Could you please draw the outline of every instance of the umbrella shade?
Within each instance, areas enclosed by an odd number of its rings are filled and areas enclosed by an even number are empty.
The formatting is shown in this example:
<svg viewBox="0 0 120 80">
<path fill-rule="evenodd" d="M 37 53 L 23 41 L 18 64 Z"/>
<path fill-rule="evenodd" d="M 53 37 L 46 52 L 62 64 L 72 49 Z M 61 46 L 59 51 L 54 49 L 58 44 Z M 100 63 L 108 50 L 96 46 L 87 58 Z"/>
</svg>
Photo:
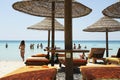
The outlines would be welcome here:
<svg viewBox="0 0 120 80">
<path fill-rule="evenodd" d="M 83 29 L 83 31 L 92 32 L 106 32 L 106 55 L 108 58 L 108 32 L 119 31 L 120 31 L 120 23 L 117 21 L 111 18 L 104 16 L 106 17 L 103 17 L 99 20 L 90 26 L 89 26 L 85 29 Z"/>
<path fill-rule="evenodd" d="M 51 16 L 52 12 L 51 14 L 52 8 L 52 2 L 51 2 L 48 0 L 43 0 L 45 1 L 41 0 L 28 0 L 24 1 L 20 1 L 13 4 L 13 8 L 16 10 L 26 13 L 36 16 L 47 17 L 51 17 L 52 15 Z M 92 10 L 86 6 L 78 2 L 74 1 L 73 0 L 72 7 L 72 17 L 75 17 L 73 18 L 84 16 L 90 13 Z M 60 1 L 55 1 L 55 17 L 58 18 L 63 18 L 64 16 L 64 0 L 58 0 Z"/>
<path fill-rule="evenodd" d="M 46 18 L 42 21 L 27 28 L 28 29 L 42 30 L 52 30 L 51 24 L 52 22 L 52 18 L 48 17 Z M 62 24 L 60 24 L 56 19 L 55 22 L 55 30 L 64 31 L 64 28 Z"/>
<path fill-rule="evenodd" d="M 106 16 L 108 16 L 112 18 L 120 18 L 120 2 L 116 2 L 118 3 L 115 3 L 109 6 L 102 11 L 102 13 Z"/>
</svg>

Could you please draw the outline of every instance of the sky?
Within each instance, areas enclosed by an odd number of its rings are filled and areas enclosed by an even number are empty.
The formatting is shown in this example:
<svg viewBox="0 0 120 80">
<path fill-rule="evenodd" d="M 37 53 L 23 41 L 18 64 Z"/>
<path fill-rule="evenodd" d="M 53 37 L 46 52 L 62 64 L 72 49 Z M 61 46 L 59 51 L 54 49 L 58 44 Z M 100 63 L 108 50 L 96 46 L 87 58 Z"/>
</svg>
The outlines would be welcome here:
<svg viewBox="0 0 120 80">
<path fill-rule="evenodd" d="M 29 30 L 26 28 L 41 21 L 46 17 L 40 17 L 34 16 L 17 11 L 12 8 L 12 4 L 18 1 L 23 1 L 21 0 L 0 0 L 0 40 L 47 40 L 48 33 L 47 32 L 47 31 Z M 73 40 L 105 40 L 105 33 L 103 32 L 84 32 L 83 29 L 90 25 L 91 25 L 105 15 L 102 14 L 102 10 L 111 5 L 114 3 L 115 3 L 119 0 L 75 0 L 83 4 L 92 9 L 92 12 L 86 16 L 81 17 L 77 18 L 73 18 L 72 21 L 72 30 L 73 28 L 72 34 L 73 32 L 72 36 Z M 120 31 L 117 32 L 110 32 L 109 35 L 109 40 L 120 40 L 120 35 L 119 37 Z M 64 40 L 64 32 L 60 31 L 56 31 L 55 34 L 55 40 Z M 64 19 L 61 18 L 61 19 L 56 18 L 60 23 L 64 25 Z M 118 20 L 120 23 L 120 19 L 115 19 Z"/>
</svg>

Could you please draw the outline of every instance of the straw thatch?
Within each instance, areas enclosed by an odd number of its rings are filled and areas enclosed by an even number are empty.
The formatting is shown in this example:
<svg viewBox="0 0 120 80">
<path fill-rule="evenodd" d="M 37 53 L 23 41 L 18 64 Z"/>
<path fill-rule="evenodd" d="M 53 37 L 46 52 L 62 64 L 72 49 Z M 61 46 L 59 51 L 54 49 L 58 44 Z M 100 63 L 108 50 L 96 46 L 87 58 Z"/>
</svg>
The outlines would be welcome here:
<svg viewBox="0 0 120 80">
<path fill-rule="evenodd" d="M 20 1 L 13 4 L 13 8 L 16 10 L 29 14 L 36 16 L 47 17 L 51 17 L 52 15 L 51 16 L 52 12 L 52 2 L 51 2 L 48 0 L 23 0 L 25 1 Z M 74 1 L 71 2 L 73 2 L 72 5 L 72 17 L 74 18 L 84 16 L 90 13 L 92 10 L 86 6 L 78 2 Z M 57 0 L 59 1 L 55 1 L 55 17 L 58 18 L 63 18 L 64 16 L 64 0 Z"/>
<path fill-rule="evenodd" d="M 47 17 L 48 18 L 46 18 L 42 21 L 27 28 L 28 29 L 42 30 L 51 30 L 52 26 L 51 28 L 52 19 Z M 56 20 L 55 21 L 55 30 L 63 31 L 64 29 L 63 25 L 61 24 Z"/>
<path fill-rule="evenodd" d="M 93 24 L 89 26 L 85 29 L 83 29 L 83 31 L 94 32 L 106 32 L 106 29 L 108 29 L 108 32 L 119 31 L 120 31 L 120 23 L 117 21 L 109 17 L 105 16 L 106 17 L 103 17 L 99 20 Z"/>
<path fill-rule="evenodd" d="M 102 13 L 106 16 L 108 16 L 114 18 L 120 18 L 120 2 L 116 2 L 118 3 L 115 3 L 109 6 L 102 11 Z"/>
</svg>

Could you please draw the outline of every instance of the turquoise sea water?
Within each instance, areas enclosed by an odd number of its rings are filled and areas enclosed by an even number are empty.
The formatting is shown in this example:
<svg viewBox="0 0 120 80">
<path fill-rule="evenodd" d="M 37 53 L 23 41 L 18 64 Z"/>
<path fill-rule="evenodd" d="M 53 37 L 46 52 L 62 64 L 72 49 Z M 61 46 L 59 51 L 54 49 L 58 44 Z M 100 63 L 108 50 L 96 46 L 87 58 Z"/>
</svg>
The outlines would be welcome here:
<svg viewBox="0 0 120 80">
<path fill-rule="evenodd" d="M 4 60 L 8 61 L 11 60 L 9 61 L 14 60 L 22 60 L 20 56 L 20 51 L 18 47 L 19 47 L 20 42 L 18 39 L 17 41 L 13 40 L 14 41 L 10 40 L 3 40 L 5 41 L 0 41 L 0 61 Z M 26 43 L 25 54 L 25 58 L 29 57 L 33 54 L 39 53 L 43 53 L 46 54 L 47 52 L 43 50 L 46 46 L 47 48 L 47 41 L 25 41 Z M 78 44 L 80 44 L 82 48 L 83 50 L 85 46 L 86 46 L 89 51 L 92 47 L 101 47 L 105 48 L 106 46 L 106 42 L 104 41 L 79 41 L 75 40 L 77 41 L 73 41 L 73 45 L 75 43 L 77 48 Z M 109 49 L 113 49 L 111 50 L 109 50 L 109 56 L 110 56 L 117 53 L 118 48 L 120 48 L 120 41 L 109 41 Z M 55 44 L 55 46 L 60 47 L 62 49 L 64 49 L 64 41 L 56 41 Z M 43 49 L 39 48 L 38 50 L 37 48 L 37 44 L 39 44 L 42 43 L 43 45 Z M 30 49 L 30 44 L 34 44 L 34 49 Z M 74 57 L 79 57 L 78 55 L 80 54 L 78 53 L 77 52 L 74 56 Z M 6 43 L 8 44 L 8 48 L 5 47 Z M 105 58 L 106 54 L 106 52 L 104 56 Z"/>
</svg>

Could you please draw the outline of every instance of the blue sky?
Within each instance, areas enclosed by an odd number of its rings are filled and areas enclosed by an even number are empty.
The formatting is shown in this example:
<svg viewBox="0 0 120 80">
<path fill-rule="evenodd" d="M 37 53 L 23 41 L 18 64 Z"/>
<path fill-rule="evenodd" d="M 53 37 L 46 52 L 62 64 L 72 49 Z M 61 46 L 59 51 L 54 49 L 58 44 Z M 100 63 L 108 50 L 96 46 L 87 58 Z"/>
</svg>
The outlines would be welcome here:
<svg viewBox="0 0 120 80">
<path fill-rule="evenodd" d="M 28 30 L 27 27 L 28 27 L 39 22 L 45 18 L 43 17 L 39 17 L 33 16 L 17 11 L 12 8 L 12 4 L 18 1 L 19 0 L 0 0 L 0 40 L 33 40 L 47 40 L 47 31 L 42 31 Z M 102 33 L 98 32 L 93 32 L 95 33 L 89 32 L 83 32 L 82 30 L 88 26 L 92 24 L 98 20 L 102 17 L 103 17 L 102 10 L 106 8 L 108 6 L 118 1 L 119 0 L 75 0 L 87 6 L 92 9 L 92 12 L 88 15 L 86 16 L 73 19 L 73 25 L 72 23 L 73 31 L 73 40 L 105 40 L 105 34 L 103 31 Z M 109 35 L 109 40 L 120 40 L 120 36 L 119 38 L 120 31 L 118 32 L 110 32 Z M 64 32 L 58 31 L 55 34 L 55 39 L 58 40 L 64 40 Z M 60 23 L 64 25 L 64 19 L 57 19 Z M 116 19 L 119 21 L 120 21 L 120 19 Z"/>
</svg>

